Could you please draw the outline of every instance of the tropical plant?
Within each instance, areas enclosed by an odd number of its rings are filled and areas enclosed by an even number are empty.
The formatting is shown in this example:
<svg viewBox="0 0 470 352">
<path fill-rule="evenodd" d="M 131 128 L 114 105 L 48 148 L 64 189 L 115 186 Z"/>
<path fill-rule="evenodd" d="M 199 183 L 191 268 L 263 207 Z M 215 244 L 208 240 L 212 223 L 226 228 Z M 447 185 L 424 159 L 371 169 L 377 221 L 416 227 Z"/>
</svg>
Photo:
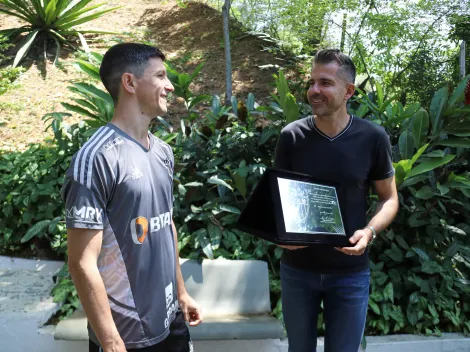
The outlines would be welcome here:
<svg viewBox="0 0 470 352">
<path fill-rule="evenodd" d="M 184 116 L 181 120 L 181 124 L 183 131 L 189 131 L 189 128 L 193 121 L 197 119 L 199 115 L 195 108 L 197 104 L 204 102 L 210 101 L 212 97 L 206 94 L 196 95 L 191 91 L 190 86 L 201 71 L 204 65 L 204 62 L 200 63 L 194 70 L 192 74 L 182 73 L 178 72 L 174 66 L 169 62 L 165 62 L 168 76 L 174 87 L 174 91 L 172 94 L 183 99 L 187 112 L 187 116 Z"/>
<path fill-rule="evenodd" d="M 399 190 L 400 211 L 387 232 L 376 240 L 371 250 L 371 278 L 372 292 L 369 303 L 370 310 L 367 328 L 369 333 L 389 334 L 398 332 L 431 334 L 440 335 L 442 331 L 452 331 L 470 333 L 470 307 L 467 303 L 470 297 L 470 242 L 467 235 L 470 231 L 468 220 L 470 216 L 470 175 L 466 166 L 469 158 L 470 141 L 466 137 L 470 136 L 470 107 L 464 105 L 464 90 L 470 75 L 450 93 L 447 87 L 439 89 L 434 95 L 429 110 L 415 107 L 402 109 L 396 104 L 397 108 L 382 109 L 384 102 L 372 102 L 370 98 L 363 95 L 360 99 L 363 105 L 358 108 L 362 111 L 367 105 L 366 117 L 392 128 L 392 141 L 396 182 Z M 371 196 L 371 205 L 375 204 L 376 198 Z M 391 115 L 393 123 L 387 124 Z M 403 118 L 396 118 L 397 114 Z"/>
<path fill-rule="evenodd" d="M 0 95 L 4 93 L 15 85 L 15 81 L 19 78 L 20 74 L 24 71 L 24 69 L 16 67 L 15 68 L 11 67 L 0 68 Z M 4 53 L 14 45 L 8 44 L 8 39 L 4 36 L 0 34 L 0 65 L 2 65 L 9 60 L 9 56 Z"/>
<path fill-rule="evenodd" d="M 34 43 L 42 40 L 44 47 L 44 58 L 47 53 L 48 38 L 54 41 L 57 48 L 54 62 L 59 58 L 61 45 L 67 45 L 73 48 L 77 48 L 71 43 L 70 38 L 74 36 L 78 37 L 85 51 L 89 51 L 87 43 L 83 34 L 90 33 L 111 33 L 106 31 L 94 30 L 78 30 L 75 27 L 101 17 L 105 14 L 115 10 L 120 7 L 115 7 L 95 12 L 92 11 L 104 5 L 104 3 L 94 5 L 87 7 L 91 0 L 0 0 L 0 13 L 16 17 L 28 24 L 24 26 L 1 30 L 0 33 L 12 38 L 22 33 L 28 33 L 21 46 L 17 54 L 13 63 L 13 67 L 16 67 L 19 63 L 27 54 Z"/>
</svg>

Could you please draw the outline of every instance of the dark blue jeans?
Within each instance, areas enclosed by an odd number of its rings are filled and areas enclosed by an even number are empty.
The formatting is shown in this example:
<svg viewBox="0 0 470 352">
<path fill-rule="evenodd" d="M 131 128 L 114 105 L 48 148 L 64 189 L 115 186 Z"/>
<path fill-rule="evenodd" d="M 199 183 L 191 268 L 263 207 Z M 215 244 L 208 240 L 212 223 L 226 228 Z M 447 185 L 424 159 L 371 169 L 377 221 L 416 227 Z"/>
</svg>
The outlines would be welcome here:
<svg viewBox="0 0 470 352">
<path fill-rule="evenodd" d="M 348 274 L 318 274 L 293 268 L 281 263 L 282 304 L 284 320 L 288 336 L 289 352 L 315 352 L 317 343 L 317 322 L 322 300 L 323 302 L 323 313 L 325 325 L 325 352 L 357 352 L 364 332 L 369 295 L 370 273 L 369 269 L 358 273 Z"/>
</svg>

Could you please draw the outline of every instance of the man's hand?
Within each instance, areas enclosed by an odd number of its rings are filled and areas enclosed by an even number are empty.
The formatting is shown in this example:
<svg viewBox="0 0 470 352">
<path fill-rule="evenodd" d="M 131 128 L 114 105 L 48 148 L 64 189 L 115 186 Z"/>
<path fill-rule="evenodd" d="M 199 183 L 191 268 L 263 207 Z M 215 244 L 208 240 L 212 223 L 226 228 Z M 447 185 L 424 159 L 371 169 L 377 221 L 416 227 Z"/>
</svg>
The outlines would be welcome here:
<svg viewBox="0 0 470 352">
<path fill-rule="evenodd" d="M 183 293 L 178 297 L 180 307 L 184 315 L 185 320 L 188 322 L 190 326 L 196 326 L 201 323 L 203 319 L 202 312 L 201 308 L 188 293 Z"/>
<path fill-rule="evenodd" d="M 103 352 L 127 352 L 125 345 L 123 341 L 119 335 L 117 335 L 114 339 L 113 341 L 108 344 L 103 346 Z"/>
<path fill-rule="evenodd" d="M 365 229 L 357 230 L 354 234 L 349 240 L 350 243 L 356 245 L 353 247 L 344 247 L 340 248 L 334 247 L 345 254 L 359 256 L 363 254 L 368 244 L 372 238 L 372 231 L 367 228 Z"/>
<path fill-rule="evenodd" d="M 278 245 L 278 246 L 283 248 L 286 249 L 291 250 L 295 250 L 309 247 L 307 246 L 299 246 L 283 245 Z"/>
</svg>

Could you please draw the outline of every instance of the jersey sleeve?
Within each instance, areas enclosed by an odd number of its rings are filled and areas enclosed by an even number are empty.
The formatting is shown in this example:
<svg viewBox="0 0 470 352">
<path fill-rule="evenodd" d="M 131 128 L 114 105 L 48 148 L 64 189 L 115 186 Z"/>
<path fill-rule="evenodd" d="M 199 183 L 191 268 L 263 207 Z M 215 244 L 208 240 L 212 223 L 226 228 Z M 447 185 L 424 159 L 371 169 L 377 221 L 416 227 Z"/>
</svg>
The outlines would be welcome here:
<svg viewBox="0 0 470 352">
<path fill-rule="evenodd" d="M 370 179 L 374 181 L 383 180 L 393 176 L 395 172 L 392 161 L 392 151 L 391 146 L 390 139 L 386 132 L 383 128 L 380 128 L 380 132 L 378 134 L 378 139 L 376 144 L 376 148 L 374 158 L 372 162 L 372 167 L 370 171 Z"/>
<path fill-rule="evenodd" d="M 283 130 L 280 134 L 278 140 L 275 152 L 274 162 L 273 164 L 274 168 L 279 169 L 290 171 L 292 169 L 289 156 L 289 151 L 292 144 L 291 140 L 290 135 L 287 131 Z"/>
<path fill-rule="evenodd" d="M 65 204 L 66 228 L 103 229 L 107 218 L 106 213 L 106 207 L 111 196 L 111 192 L 113 187 L 114 177 L 112 170 L 109 164 L 102 154 L 94 155 L 88 155 L 80 150 L 73 158 L 65 179 L 61 192 L 62 198 Z"/>
</svg>

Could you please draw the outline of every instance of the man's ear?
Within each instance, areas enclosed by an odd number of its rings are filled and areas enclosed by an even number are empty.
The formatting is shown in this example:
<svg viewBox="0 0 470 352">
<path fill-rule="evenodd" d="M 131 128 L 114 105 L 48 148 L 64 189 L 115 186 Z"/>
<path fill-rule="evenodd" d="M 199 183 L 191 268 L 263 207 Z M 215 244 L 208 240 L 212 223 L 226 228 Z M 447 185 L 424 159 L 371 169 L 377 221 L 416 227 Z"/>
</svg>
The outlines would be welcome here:
<svg viewBox="0 0 470 352">
<path fill-rule="evenodd" d="M 354 94 L 356 89 L 354 84 L 352 83 L 347 83 L 346 88 L 345 100 L 349 100 Z"/>
<path fill-rule="evenodd" d="M 124 91 L 130 94 L 134 94 L 135 92 L 135 76 L 130 73 L 124 73 L 121 78 L 122 88 Z"/>
</svg>

